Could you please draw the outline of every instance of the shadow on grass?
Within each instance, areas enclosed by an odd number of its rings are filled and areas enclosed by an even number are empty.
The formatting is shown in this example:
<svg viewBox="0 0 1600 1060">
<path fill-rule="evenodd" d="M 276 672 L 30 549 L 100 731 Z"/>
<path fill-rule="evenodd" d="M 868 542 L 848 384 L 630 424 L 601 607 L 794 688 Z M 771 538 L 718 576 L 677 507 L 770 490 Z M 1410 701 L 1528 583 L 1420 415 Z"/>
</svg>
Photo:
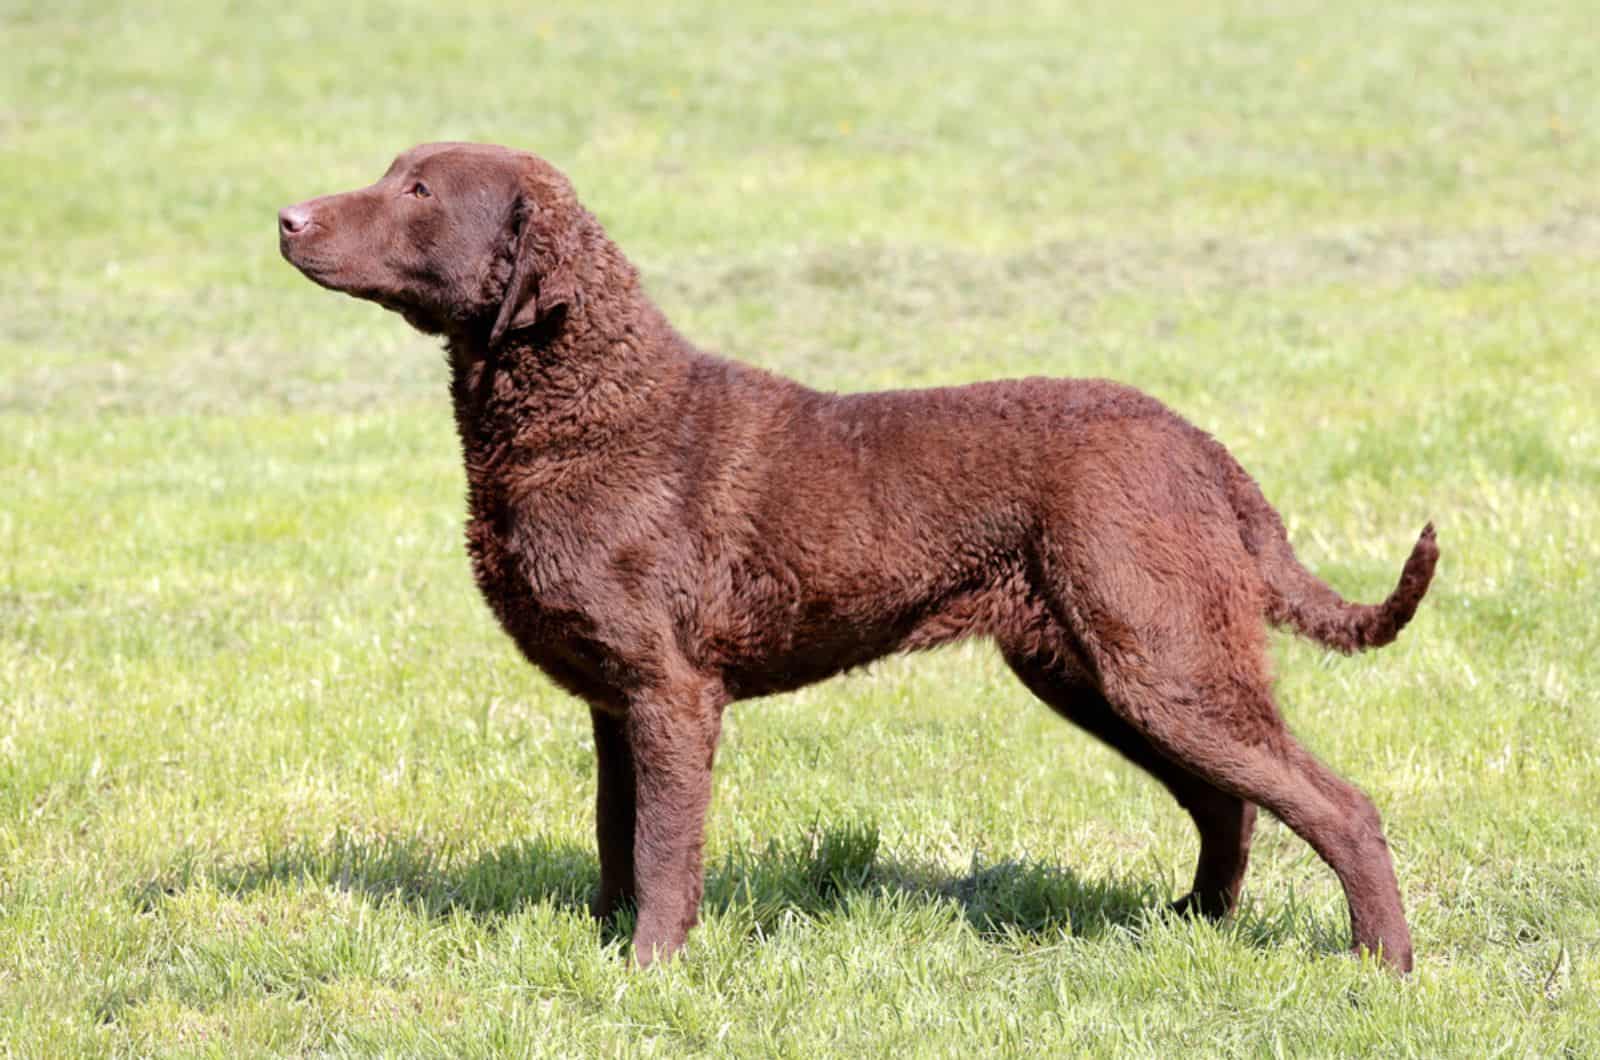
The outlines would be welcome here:
<svg viewBox="0 0 1600 1060">
<path fill-rule="evenodd" d="M 851 823 L 840 828 L 814 829 L 786 841 L 774 840 L 762 848 L 732 851 L 707 869 L 704 913 L 736 913 L 750 918 L 752 928 L 766 933 L 794 914 L 811 917 L 844 912 L 857 899 L 897 895 L 929 903 L 952 902 L 980 935 L 997 941 L 1018 936 L 1038 939 L 1071 936 L 1094 939 L 1116 931 L 1137 933 L 1148 918 L 1165 910 L 1169 896 L 1165 882 L 1084 879 L 1067 869 L 1027 861 L 974 862 L 966 874 L 881 858 L 876 827 Z M 586 913 L 598 879 L 597 857 L 591 848 L 542 836 L 468 856 L 418 837 L 353 835 L 340 831 L 329 841 L 295 841 L 251 862 L 212 864 L 190 851 L 166 871 L 131 890 L 130 898 L 141 910 L 152 911 L 166 898 L 200 886 L 238 897 L 279 887 L 331 886 L 380 901 L 398 900 L 430 917 L 463 913 L 488 922 L 543 903 L 576 914 Z M 1263 945 L 1292 931 L 1290 925 L 1252 920 L 1239 935 L 1248 944 Z M 602 931 L 607 942 L 627 938 L 632 916 L 625 914 Z"/>
<path fill-rule="evenodd" d="M 1095 938 L 1114 930 L 1132 928 L 1166 903 L 1165 886 L 1153 881 L 1085 880 L 1070 870 L 1022 860 L 984 865 L 976 856 L 967 873 L 953 876 L 945 867 L 901 861 L 881 856 L 878 830 L 872 825 L 848 824 L 841 827 L 814 829 L 788 841 L 774 840 L 761 849 L 729 852 L 706 876 L 706 908 L 718 912 L 739 909 L 764 931 L 792 912 L 819 916 L 844 909 L 857 898 L 900 894 L 917 901 L 954 904 L 981 935 L 995 939 L 1019 935 L 1038 938 L 1066 935 Z"/>
</svg>

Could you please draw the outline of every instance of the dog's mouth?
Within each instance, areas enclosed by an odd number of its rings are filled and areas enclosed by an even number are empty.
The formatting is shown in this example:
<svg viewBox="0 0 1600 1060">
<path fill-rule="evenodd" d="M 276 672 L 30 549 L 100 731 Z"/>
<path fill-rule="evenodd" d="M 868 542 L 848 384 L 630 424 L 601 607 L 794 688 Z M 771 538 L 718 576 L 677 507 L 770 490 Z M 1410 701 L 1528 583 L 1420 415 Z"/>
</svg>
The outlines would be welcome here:
<svg viewBox="0 0 1600 1060">
<path fill-rule="evenodd" d="M 421 313 L 417 306 L 387 290 L 357 282 L 340 275 L 342 271 L 338 262 L 320 258 L 309 258 L 293 253 L 285 246 L 283 255 L 298 271 L 322 288 L 377 305 L 387 310 L 400 314 L 417 326 L 421 327 L 413 317 Z"/>
<path fill-rule="evenodd" d="M 349 284 L 342 281 L 340 276 L 341 266 L 336 260 L 306 254 L 294 246 L 286 239 L 280 239 L 280 250 L 283 258 L 314 283 L 326 289 L 372 300 L 378 300 L 372 295 L 359 292 Z"/>
<path fill-rule="evenodd" d="M 320 275 L 325 275 L 329 269 L 328 262 L 307 254 L 289 235 L 280 233 L 280 253 L 283 258 L 309 278 L 317 280 Z"/>
</svg>

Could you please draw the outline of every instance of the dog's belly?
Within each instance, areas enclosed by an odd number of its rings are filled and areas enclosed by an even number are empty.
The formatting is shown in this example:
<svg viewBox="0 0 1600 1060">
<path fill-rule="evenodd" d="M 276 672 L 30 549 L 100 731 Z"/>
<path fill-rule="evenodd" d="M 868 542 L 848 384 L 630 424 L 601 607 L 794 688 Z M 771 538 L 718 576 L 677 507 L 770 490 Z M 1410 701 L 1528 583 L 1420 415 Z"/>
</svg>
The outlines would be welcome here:
<svg viewBox="0 0 1600 1060">
<path fill-rule="evenodd" d="M 1018 570 L 1002 569 L 981 580 L 972 579 L 925 586 L 923 593 L 861 593 L 790 602 L 788 606 L 761 609 L 768 620 L 764 626 L 747 619 L 738 625 L 750 632 L 743 638 L 724 639 L 715 645 L 725 685 L 736 698 L 773 694 L 802 687 L 897 652 L 924 650 L 974 636 L 991 636 L 1011 643 L 1043 621 L 1043 608 Z"/>
<path fill-rule="evenodd" d="M 720 667 L 725 687 L 735 699 L 787 692 L 825 679 L 855 667 L 863 666 L 898 649 L 901 638 L 876 631 L 838 628 L 830 636 L 816 635 L 767 650 L 745 651 L 723 661 Z"/>
</svg>

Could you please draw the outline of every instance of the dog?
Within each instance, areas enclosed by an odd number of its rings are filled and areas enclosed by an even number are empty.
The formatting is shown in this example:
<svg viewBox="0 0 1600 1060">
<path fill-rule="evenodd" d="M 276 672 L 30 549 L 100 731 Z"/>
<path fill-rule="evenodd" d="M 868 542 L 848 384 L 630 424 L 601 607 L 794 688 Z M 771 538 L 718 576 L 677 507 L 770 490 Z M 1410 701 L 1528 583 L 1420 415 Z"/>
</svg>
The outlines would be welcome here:
<svg viewBox="0 0 1600 1060">
<path fill-rule="evenodd" d="M 468 489 L 467 549 L 481 594 L 525 657 L 591 709 L 597 761 L 598 917 L 635 905 L 634 958 L 641 967 L 677 953 L 698 917 L 704 825 L 723 710 L 734 700 L 795 689 L 888 654 L 987 636 L 1033 694 L 1155 776 L 1192 816 L 1202 843 L 1192 888 L 1175 908 L 1211 918 L 1228 914 L 1239 896 L 1259 805 L 1303 837 L 1340 878 L 1350 909 L 1353 947 L 1409 971 L 1414 953 L 1387 844 L 1373 802 L 1302 749 L 1286 729 L 1272 697 L 1265 627 L 1271 622 L 1345 653 L 1389 644 L 1410 620 L 1429 586 L 1439 553 L 1431 523 L 1421 532 L 1392 594 L 1379 605 L 1348 603 L 1297 561 L 1279 516 L 1224 446 L 1150 397 L 1113 381 L 1035 378 L 931 389 L 833 395 L 697 349 L 677 333 L 642 288 L 638 274 L 556 168 L 530 154 L 492 145 L 434 143 L 404 151 L 374 185 L 285 207 L 278 217 L 281 254 L 316 284 L 385 306 L 445 344 Z"/>
</svg>

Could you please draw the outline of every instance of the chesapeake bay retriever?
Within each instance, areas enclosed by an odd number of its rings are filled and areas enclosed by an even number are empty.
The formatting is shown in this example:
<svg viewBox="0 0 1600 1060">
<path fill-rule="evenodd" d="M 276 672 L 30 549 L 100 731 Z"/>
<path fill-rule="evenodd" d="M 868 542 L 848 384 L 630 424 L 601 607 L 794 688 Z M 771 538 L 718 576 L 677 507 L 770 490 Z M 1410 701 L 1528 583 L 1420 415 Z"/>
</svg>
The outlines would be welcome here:
<svg viewBox="0 0 1600 1060">
<path fill-rule="evenodd" d="M 1258 804 L 1278 816 L 1334 869 L 1348 898 L 1354 947 L 1409 970 L 1413 949 L 1380 819 L 1369 799 L 1303 750 L 1286 729 L 1273 701 L 1264 626 L 1275 622 L 1342 652 L 1387 645 L 1407 623 L 1428 587 L 1438 555 L 1431 525 L 1423 530 L 1390 597 L 1378 606 L 1349 603 L 1297 562 L 1279 516 L 1223 446 L 1147 395 L 1109 381 L 1034 378 L 937 389 L 834 395 L 698 350 L 672 328 L 562 173 L 530 154 L 488 145 L 441 143 L 406 150 L 375 185 L 290 206 L 278 215 L 282 255 L 317 284 L 389 307 L 445 343 L 469 491 L 467 546 L 476 580 L 500 623 L 530 661 L 590 707 L 598 760 L 599 916 L 635 902 L 634 957 L 641 966 L 679 951 L 698 914 L 704 824 L 722 712 L 732 700 L 797 688 L 882 656 L 986 635 L 1032 693 L 1154 775 L 1192 816 L 1202 841 L 1192 889 L 1176 907 L 1212 918 L 1231 911 L 1242 885 Z"/>
</svg>

